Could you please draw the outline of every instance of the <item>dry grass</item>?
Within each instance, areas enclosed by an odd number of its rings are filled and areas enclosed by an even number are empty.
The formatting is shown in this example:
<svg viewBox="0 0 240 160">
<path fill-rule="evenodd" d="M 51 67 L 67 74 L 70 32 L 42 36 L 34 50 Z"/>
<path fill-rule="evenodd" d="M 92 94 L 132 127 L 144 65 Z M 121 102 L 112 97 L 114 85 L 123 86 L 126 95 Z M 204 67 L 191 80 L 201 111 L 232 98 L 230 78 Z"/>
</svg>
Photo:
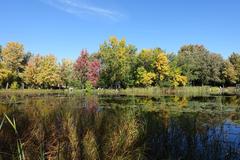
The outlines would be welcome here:
<svg viewBox="0 0 240 160">
<path fill-rule="evenodd" d="M 85 135 L 83 139 L 84 154 L 84 158 L 87 160 L 96 160 L 100 159 L 99 156 L 98 150 L 98 146 L 96 140 L 94 132 L 90 130 L 88 130 Z"/>
</svg>

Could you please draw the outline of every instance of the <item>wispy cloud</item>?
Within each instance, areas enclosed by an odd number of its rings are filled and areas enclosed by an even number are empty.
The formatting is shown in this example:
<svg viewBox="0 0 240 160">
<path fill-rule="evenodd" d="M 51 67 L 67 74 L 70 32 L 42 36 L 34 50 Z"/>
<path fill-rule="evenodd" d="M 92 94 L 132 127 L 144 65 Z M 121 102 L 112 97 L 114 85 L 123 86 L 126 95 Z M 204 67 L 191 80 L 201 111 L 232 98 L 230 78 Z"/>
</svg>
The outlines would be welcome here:
<svg viewBox="0 0 240 160">
<path fill-rule="evenodd" d="M 91 5 L 84 3 L 80 0 L 40 0 L 43 2 L 56 8 L 66 12 L 72 14 L 79 16 L 89 15 L 93 15 L 105 17 L 114 21 L 118 21 L 122 16 L 123 18 L 123 14 L 119 13 L 119 12 L 108 9 L 103 8 L 96 6 Z"/>
</svg>

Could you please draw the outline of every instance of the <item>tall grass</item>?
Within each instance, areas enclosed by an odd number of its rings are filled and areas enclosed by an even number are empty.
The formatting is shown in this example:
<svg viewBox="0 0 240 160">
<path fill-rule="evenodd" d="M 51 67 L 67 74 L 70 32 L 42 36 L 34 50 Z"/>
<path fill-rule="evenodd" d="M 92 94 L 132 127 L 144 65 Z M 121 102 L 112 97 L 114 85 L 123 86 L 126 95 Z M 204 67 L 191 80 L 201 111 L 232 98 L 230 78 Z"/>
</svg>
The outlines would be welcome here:
<svg viewBox="0 0 240 160">
<path fill-rule="evenodd" d="M 82 141 L 83 141 L 84 150 L 83 155 L 84 153 L 84 158 L 87 160 L 96 160 L 100 159 L 99 155 L 98 146 L 97 144 L 95 135 L 93 131 L 89 130 L 88 130 L 85 135 Z"/>
<path fill-rule="evenodd" d="M 70 155 L 71 159 L 78 159 L 78 151 L 79 149 L 78 144 L 79 146 L 78 141 L 78 136 L 76 123 L 72 114 L 68 112 L 64 114 L 67 116 L 64 116 L 63 124 L 64 132 L 66 133 L 66 137 L 69 141 L 69 146 L 71 151 Z"/>
<path fill-rule="evenodd" d="M 4 114 L 4 117 L 1 123 L 0 128 L 1 129 L 3 125 L 4 121 L 5 118 L 7 121 L 11 126 L 14 131 L 15 134 L 17 138 L 17 143 L 16 141 L 17 145 L 17 159 L 20 160 L 25 160 L 25 157 L 23 148 L 23 144 L 21 142 L 21 138 L 20 140 L 19 135 L 17 129 L 15 118 L 11 119 L 6 115 L 8 114 Z"/>
<path fill-rule="evenodd" d="M 202 86 L 186 86 L 186 87 L 166 88 L 153 87 L 141 88 L 136 88 L 118 89 L 120 90 L 112 89 L 100 89 L 96 91 L 98 94 L 103 95 L 120 95 L 139 96 L 157 96 L 172 95 L 176 95 L 195 96 L 202 96 L 213 94 L 236 94 L 236 92 L 235 87 L 231 87 L 225 88 L 222 90 L 218 87 Z"/>
<path fill-rule="evenodd" d="M 90 91 L 92 92 L 87 92 L 86 90 L 82 90 L 76 89 L 71 92 L 67 90 L 62 90 L 40 89 L 35 89 L 13 90 L 1 90 L 0 88 L 0 96 L 10 96 L 14 95 L 19 96 L 26 96 L 30 95 L 32 96 L 37 95 L 41 95 L 62 94 L 78 95 L 89 94 L 110 95 L 120 95 L 141 96 L 154 96 L 175 95 L 197 96 L 198 96 L 214 94 L 239 94 L 235 87 L 229 87 L 222 89 L 218 87 L 204 86 L 186 86 L 184 87 L 178 87 L 174 88 L 166 87 L 154 87 L 138 88 L 116 89 L 94 89 Z"/>
</svg>

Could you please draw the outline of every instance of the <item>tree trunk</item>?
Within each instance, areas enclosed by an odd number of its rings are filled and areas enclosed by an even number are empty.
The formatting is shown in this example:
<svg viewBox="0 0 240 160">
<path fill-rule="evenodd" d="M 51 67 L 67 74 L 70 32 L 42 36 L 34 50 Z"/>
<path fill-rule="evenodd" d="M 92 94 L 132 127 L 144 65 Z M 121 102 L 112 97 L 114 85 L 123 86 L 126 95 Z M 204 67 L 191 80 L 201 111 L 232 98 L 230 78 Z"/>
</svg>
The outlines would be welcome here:
<svg viewBox="0 0 240 160">
<path fill-rule="evenodd" d="M 7 81 L 6 88 L 7 90 L 9 86 L 9 83 Z"/>
<path fill-rule="evenodd" d="M 24 83 L 21 83 L 21 89 L 24 89 L 25 85 L 24 87 Z"/>
</svg>

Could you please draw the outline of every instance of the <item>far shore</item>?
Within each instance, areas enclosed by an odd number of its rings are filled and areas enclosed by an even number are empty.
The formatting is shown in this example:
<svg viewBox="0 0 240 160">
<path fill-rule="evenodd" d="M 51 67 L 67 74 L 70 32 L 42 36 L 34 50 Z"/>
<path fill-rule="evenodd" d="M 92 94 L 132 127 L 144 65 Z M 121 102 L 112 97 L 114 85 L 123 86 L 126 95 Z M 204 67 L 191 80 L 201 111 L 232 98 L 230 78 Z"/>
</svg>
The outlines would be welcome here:
<svg viewBox="0 0 240 160">
<path fill-rule="evenodd" d="M 99 88 L 90 90 L 80 89 L 75 89 L 71 90 L 65 89 L 64 90 L 60 89 L 6 89 L 0 89 L 0 95 L 25 95 L 52 94 L 86 94 L 109 95 L 116 95 L 137 96 L 153 96 L 176 95 L 196 96 L 201 95 L 201 96 L 214 95 L 240 95 L 240 91 L 234 87 L 229 87 L 223 88 L 219 87 L 203 86 L 186 86 L 188 87 L 167 88 L 152 87 L 144 88 L 137 88 L 115 89 L 105 89 Z"/>
</svg>

